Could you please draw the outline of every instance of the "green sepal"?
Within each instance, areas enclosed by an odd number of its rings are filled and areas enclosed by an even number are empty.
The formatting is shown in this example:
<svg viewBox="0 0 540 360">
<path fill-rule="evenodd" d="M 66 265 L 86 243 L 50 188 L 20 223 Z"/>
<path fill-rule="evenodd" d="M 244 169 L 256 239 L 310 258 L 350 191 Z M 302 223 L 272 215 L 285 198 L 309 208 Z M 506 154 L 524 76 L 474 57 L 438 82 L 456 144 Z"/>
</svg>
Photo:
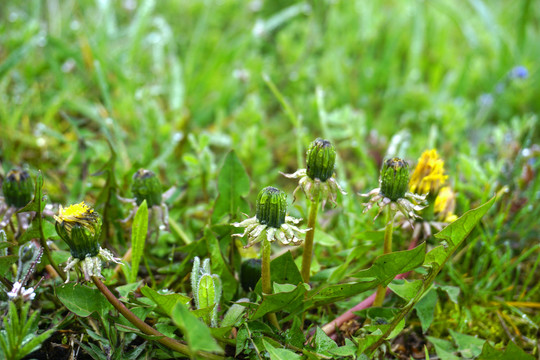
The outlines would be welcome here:
<svg viewBox="0 0 540 360">
<path fill-rule="evenodd" d="M 307 175 L 313 180 L 318 179 L 323 182 L 333 176 L 336 156 L 336 153 L 334 147 L 330 141 L 319 138 L 310 144 L 307 153 L 307 158 L 306 162 L 307 166 Z"/>
<path fill-rule="evenodd" d="M 162 188 L 161 184 L 159 180 L 153 172 L 148 170 L 143 169 L 139 169 L 133 176 L 133 183 L 131 189 L 137 205 L 141 205 L 144 200 L 146 200 L 148 207 L 159 206 L 162 202 Z"/>
<path fill-rule="evenodd" d="M 87 257 L 93 257 L 99 255 L 100 246 L 99 241 L 101 230 L 101 218 L 98 217 L 94 226 L 95 231 L 93 232 L 88 228 L 78 224 L 73 225 L 69 233 L 63 223 L 56 222 L 55 227 L 58 234 L 67 244 L 69 246 L 72 256 L 81 260 L 83 260 Z"/>
<path fill-rule="evenodd" d="M 2 189 L 5 199 L 7 205 L 17 208 L 21 208 L 28 204 L 32 199 L 33 191 L 34 189 L 33 182 L 28 172 L 25 170 L 12 169 L 8 173 L 2 185 Z"/>
<path fill-rule="evenodd" d="M 270 226 L 276 228 L 280 228 L 285 221 L 287 206 L 287 202 L 285 193 L 276 188 L 270 186 L 261 190 L 258 195 L 256 206 L 256 217 L 261 224 Z"/>
<path fill-rule="evenodd" d="M 397 201 L 399 199 L 404 197 L 408 189 L 409 173 L 408 163 L 406 161 L 399 158 L 394 158 L 390 159 L 387 159 L 383 164 L 380 175 L 380 179 L 381 193 L 386 197 L 393 201 Z"/>
</svg>

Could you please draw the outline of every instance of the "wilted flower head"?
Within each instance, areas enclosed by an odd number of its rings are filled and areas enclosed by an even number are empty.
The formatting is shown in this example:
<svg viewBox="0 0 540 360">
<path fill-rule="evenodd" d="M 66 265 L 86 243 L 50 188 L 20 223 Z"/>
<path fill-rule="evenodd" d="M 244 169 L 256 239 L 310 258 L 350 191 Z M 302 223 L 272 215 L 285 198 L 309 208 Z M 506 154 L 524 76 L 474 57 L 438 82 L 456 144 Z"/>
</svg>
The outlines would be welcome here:
<svg viewBox="0 0 540 360">
<path fill-rule="evenodd" d="M 101 260 L 121 263 L 119 259 L 115 258 L 109 251 L 100 247 L 99 241 L 101 234 L 101 229 L 102 223 L 101 218 L 97 212 L 83 202 L 72 205 L 66 208 L 60 207 L 58 216 L 54 215 L 56 230 L 59 236 L 70 246 L 71 256 L 68 260 L 68 264 L 65 269 L 69 279 L 69 270 L 80 263 L 81 268 L 86 280 L 89 281 L 92 276 L 96 276 L 101 277 Z"/>
<path fill-rule="evenodd" d="M 162 189 L 160 181 L 152 171 L 143 169 L 139 169 L 133 176 L 132 192 L 136 201 L 137 205 L 141 205 L 141 203 L 146 199 L 148 207 L 157 206 L 161 205 L 162 201 Z"/>
<path fill-rule="evenodd" d="M 311 143 L 307 151 L 306 158 L 307 168 L 299 170 L 292 174 L 286 174 L 282 173 L 285 177 L 299 179 L 299 186 L 294 190 L 293 197 L 299 188 L 302 188 L 307 197 L 312 201 L 318 196 L 321 198 L 323 209 L 328 199 L 336 206 L 337 191 L 346 194 L 340 186 L 333 176 L 336 156 L 335 150 L 330 141 L 318 138 Z"/>
<path fill-rule="evenodd" d="M 444 161 L 440 158 L 435 149 L 424 151 L 411 177 L 409 184 L 409 188 L 411 192 L 415 193 L 436 195 L 440 188 L 445 182 L 448 176 L 443 173 L 445 173 L 444 166 Z"/>
<path fill-rule="evenodd" d="M 287 205 L 285 193 L 278 189 L 273 187 L 266 187 L 259 192 L 256 207 L 256 216 L 237 223 L 231 224 L 236 227 L 245 227 L 244 233 L 232 235 L 242 237 L 248 234 L 248 244 L 244 247 L 249 247 L 258 242 L 262 241 L 264 235 L 266 235 L 268 241 L 273 242 L 277 239 L 285 245 L 293 244 L 298 245 L 303 241 L 298 237 L 308 231 L 302 230 L 296 226 L 301 220 L 286 215 Z"/>
<path fill-rule="evenodd" d="M 13 169 L 8 172 L 2 184 L 2 189 L 5 199 L 5 201 L 8 206 L 12 206 L 16 208 L 21 208 L 28 204 L 32 200 L 33 190 L 33 182 L 27 170 Z"/>
<path fill-rule="evenodd" d="M 407 162 L 402 159 L 395 157 L 384 161 L 381 170 L 379 181 L 380 187 L 374 189 L 366 194 L 359 194 L 364 197 L 370 197 L 369 202 L 364 204 L 365 208 L 364 213 L 371 209 L 374 204 L 379 205 L 379 211 L 375 218 L 378 217 L 384 207 L 389 206 L 394 211 L 399 211 L 407 218 L 419 218 L 416 212 L 426 207 L 425 200 L 426 195 L 417 195 L 407 191 L 407 186 L 409 179 L 408 166 Z"/>
</svg>

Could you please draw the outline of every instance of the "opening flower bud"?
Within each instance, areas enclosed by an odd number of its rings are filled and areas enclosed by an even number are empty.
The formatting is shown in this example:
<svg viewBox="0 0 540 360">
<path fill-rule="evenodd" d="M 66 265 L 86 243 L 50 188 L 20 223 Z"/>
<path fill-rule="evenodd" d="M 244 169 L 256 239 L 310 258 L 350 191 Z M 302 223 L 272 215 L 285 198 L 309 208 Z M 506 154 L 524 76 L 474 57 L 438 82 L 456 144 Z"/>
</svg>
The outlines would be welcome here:
<svg viewBox="0 0 540 360">
<path fill-rule="evenodd" d="M 2 185 L 2 189 L 7 205 L 12 207 L 21 208 L 28 204 L 32 200 L 33 190 L 33 182 L 28 172 L 24 170 L 12 169 L 8 173 Z"/>
<path fill-rule="evenodd" d="M 102 221 L 100 215 L 82 201 L 81 203 L 72 205 L 66 208 L 60 207 L 58 216 L 54 216 L 56 221 L 55 225 L 58 235 L 67 243 L 70 248 L 72 256 L 77 259 L 83 260 L 88 257 L 93 257 L 98 255 L 100 251 L 99 238 L 100 240 Z"/>
<path fill-rule="evenodd" d="M 380 192 L 386 197 L 393 201 L 396 201 L 401 198 L 404 198 L 408 189 L 409 175 L 408 163 L 402 159 L 396 157 L 394 158 L 385 160 L 382 167 L 380 175 L 380 185 L 381 189 Z"/>
<path fill-rule="evenodd" d="M 148 207 L 159 206 L 162 202 L 162 189 L 161 184 L 159 180 L 153 172 L 148 170 L 143 169 L 139 169 L 133 176 L 132 192 L 138 206 L 146 199 Z"/>
<path fill-rule="evenodd" d="M 261 190 L 258 195 L 256 207 L 256 217 L 260 224 L 267 225 L 274 228 L 280 228 L 285 222 L 287 206 L 286 196 L 284 192 L 276 188 L 270 186 Z"/>
<path fill-rule="evenodd" d="M 330 141 L 318 138 L 312 142 L 307 152 L 307 175 L 313 180 L 318 179 L 323 182 L 332 177 L 334 170 L 336 155 L 334 147 Z"/>
</svg>

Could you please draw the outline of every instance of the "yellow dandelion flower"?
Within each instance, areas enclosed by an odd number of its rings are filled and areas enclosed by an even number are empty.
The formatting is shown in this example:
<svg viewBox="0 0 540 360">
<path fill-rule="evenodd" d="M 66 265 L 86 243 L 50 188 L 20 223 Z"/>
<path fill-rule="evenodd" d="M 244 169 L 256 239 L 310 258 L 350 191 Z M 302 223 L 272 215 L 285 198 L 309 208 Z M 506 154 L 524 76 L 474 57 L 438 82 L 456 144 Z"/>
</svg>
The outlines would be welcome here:
<svg viewBox="0 0 540 360">
<path fill-rule="evenodd" d="M 457 219 L 457 217 L 454 213 L 456 199 L 455 194 L 450 187 L 446 186 L 440 189 L 434 203 L 434 212 L 440 221 L 447 223 L 451 223 Z"/>
<path fill-rule="evenodd" d="M 409 188 L 411 193 L 425 194 L 429 193 L 436 194 L 440 188 L 445 182 L 448 176 L 444 174 L 444 161 L 440 158 L 435 149 L 434 149 L 423 152 L 409 182 Z"/>
</svg>

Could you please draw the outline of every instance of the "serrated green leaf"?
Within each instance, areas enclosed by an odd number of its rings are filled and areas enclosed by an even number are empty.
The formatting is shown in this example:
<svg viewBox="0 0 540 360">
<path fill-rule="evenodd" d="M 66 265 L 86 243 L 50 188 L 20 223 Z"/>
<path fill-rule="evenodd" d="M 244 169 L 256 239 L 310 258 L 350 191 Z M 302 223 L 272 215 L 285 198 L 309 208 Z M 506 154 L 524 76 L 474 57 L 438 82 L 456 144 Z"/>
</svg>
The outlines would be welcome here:
<svg viewBox="0 0 540 360">
<path fill-rule="evenodd" d="M 307 291 L 309 286 L 306 284 L 301 284 L 294 287 L 291 291 L 287 292 L 283 292 L 264 296 L 262 302 L 250 319 L 254 320 L 260 318 L 266 314 L 280 310 L 290 311 L 298 307 L 302 300 L 304 295 Z"/>
<path fill-rule="evenodd" d="M 186 306 L 180 302 L 177 303 L 172 312 L 172 317 L 173 321 L 183 333 L 190 349 L 193 353 L 200 350 L 212 352 L 223 353 L 223 351 L 212 336 L 209 328 L 188 310 Z"/>
<path fill-rule="evenodd" d="M 146 297 L 151 300 L 165 313 L 170 316 L 177 303 L 188 304 L 192 300 L 188 297 L 180 294 L 168 294 L 166 295 L 160 294 L 149 287 L 145 286 L 141 289 L 141 293 Z"/>
<path fill-rule="evenodd" d="M 423 284 L 421 280 L 417 280 L 409 281 L 402 279 L 398 280 L 394 280 L 387 285 L 393 292 L 404 300 L 409 301 L 415 297 L 421 289 Z"/>
<path fill-rule="evenodd" d="M 112 309 L 112 305 L 108 302 L 104 296 L 99 290 L 88 287 L 84 285 L 72 283 L 67 283 L 55 287 L 56 294 L 59 300 L 65 305 L 67 309 L 79 316 L 84 317 L 90 316 L 92 313 L 97 312 L 103 316 L 105 313 Z"/>
<path fill-rule="evenodd" d="M 264 346 L 268 352 L 271 360 L 290 360 L 301 359 L 301 356 L 297 354 L 290 350 L 281 348 L 276 348 L 264 339 L 262 340 L 264 345 Z"/>
<path fill-rule="evenodd" d="M 147 204 L 145 199 L 139 207 L 134 218 L 132 226 L 132 232 L 131 236 L 132 246 L 132 263 L 129 282 L 135 282 L 137 277 L 140 261 L 143 255 L 145 243 L 147 235 L 148 223 L 148 209 Z"/>
<path fill-rule="evenodd" d="M 443 240 L 443 245 L 436 247 L 425 255 L 424 265 L 433 267 L 435 269 L 439 269 L 448 259 L 461 244 L 476 226 L 491 207 L 497 198 L 495 195 L 491 200 L 477 208 L 468 211 L 454 222 L 445 227 L 442 231 L 434 235 L 438 239 Z"/>
<path fill-rule="evenodd" d="M 451 335 L 457 345 L 459 351 L 462 356 L 468 358 L 473 358 L 478 356 L 482 353 L 482 348 L 486 340 L 477 338 L 473 336 L 468 335 L 459 333 L 451 329 L 448 329 Z"/>
<path fill-rule="evenodd" d="M 321 328 L 317 327 L 315 335 L 315 351 L 317 352 L 321 352 L 337 348 L 338 346 L 335 341 L 330 338 Z"/>
<path fill-rule="evenodd" d="M 493 347 L 486 341 L 482 349 L 482 352 L 477 359 L 482 360 L 535 360 L 534 356 L 528 354 L 517 346 L 511 341 L 508 344 L 504 351 L 499 351 Z"/>
<path fill-rule="evenodd" d="M 438 298 L 437 293 L 435 289 L 431 289 L 415 306 L 416 311 L 421 323 L 423 333 L 426 333 L 433 320 L 435 307 L 437 303 Z"/>
<path fill-rule="evenodd" d="M 369 269 L 363 270 L 355 274 L 354 276 L 360 278 L 374 278 L 380 281 L 385 287 L 396 275 L 410 271 L 421 265 L 424 261 L 426 243 L 423 243 L 411 250 L 399 251 L 388 254 L 382 255 L 376 258 L 373 264 Z"/>
<path fill-rule="evenodd" d="M 249 178 L 242 164 L 234 151 L 230 151 L 226 156 L 219 174 L 218 181 L 218 189 L 219 195 L 215 203 L 212 218 L 213 223 L 219 221 L 223 216 L 228 215 L 233 218 L 242 212 L 247 213 L 249 209 L 244 198 L 249 192 Z"/>
<path fill-rule="evenodd" d="M 427 338 L 434 346 L 437 354 L 441 360 L 459 360 L 460 358 L 456 355 L 457 351 L 453 344 L 449 341 L 428 336 Z"/>
</svg>

